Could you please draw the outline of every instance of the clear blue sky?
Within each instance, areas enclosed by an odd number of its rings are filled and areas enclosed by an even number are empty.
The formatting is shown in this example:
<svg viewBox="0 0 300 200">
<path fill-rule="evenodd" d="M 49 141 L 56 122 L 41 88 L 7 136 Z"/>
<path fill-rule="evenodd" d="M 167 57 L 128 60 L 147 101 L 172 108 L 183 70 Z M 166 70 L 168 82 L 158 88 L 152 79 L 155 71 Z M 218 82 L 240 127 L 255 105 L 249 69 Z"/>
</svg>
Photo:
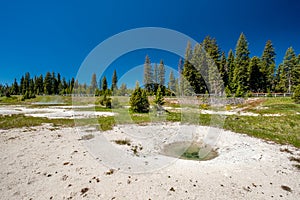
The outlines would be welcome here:
<svg viewBox="0 0 300 200">
<path fill-rule="evenodd" d="M 20 0 L 8 1 L 0 0 L 0 83 L 11 83 L 14 78 L 19 79 L 27 71 L 34 75 L 44 74 L 48 71 L 60 72 L 64 76 L 68 78 L 75 76 L 81 64 L 90 51 L 107 38 L 125 30 L 141 27 L 162 27 L 177 30 L 201 42 L 207 34 L 216 38 L 221 49 L 227 52 L 235 48 L 236 42 L 241 32 L 244 32 L 248 40 L 251 53 L 251 57 L 255 55 L 260 56 L 266 41 L 271 39 L 275 47 L 277 55 L 277 64 L 281 61 L 287 48 L 292 45 L 298 55 L 300 51 L 300 2 L 296 0 L 253 0 L 249 1 L 235 0 L 197 0 L 193 1 L 163 0 L 144 1 L 140 0 L 81 1 L 77 0 L 56 1 Z M 174 56 L 160 55 L 156 52 L 147 51 L 152 61 L 158 63 L 161 57 L 172 67 L 176 68 L 178 58 Z M 134 62 L 128 58 L 114 64 L 130 69 L 134 65 L 143 63 L 145 54 L 140 52 Z M 118 71 L 119 66 L 115 66 Z"/>
</svg>

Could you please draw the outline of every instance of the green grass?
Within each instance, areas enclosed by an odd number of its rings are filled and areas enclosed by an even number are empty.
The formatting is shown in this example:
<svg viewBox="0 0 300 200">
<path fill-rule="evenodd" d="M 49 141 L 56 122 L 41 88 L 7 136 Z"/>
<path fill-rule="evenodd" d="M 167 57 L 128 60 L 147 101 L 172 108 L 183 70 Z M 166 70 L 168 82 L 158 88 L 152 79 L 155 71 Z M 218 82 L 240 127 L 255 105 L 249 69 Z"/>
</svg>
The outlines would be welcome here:
<svg viewBox="0 0 300 200">
<path fill-rule="evenodd" d="M 261 115 L 266 114 L 272 114 L 291 115 L 295 115 L 296 113 L 300 113 L 300 104 L 295 104 L 291 98 L 281 97 L 277 97 L 279 98 L 263 98 L 258 105 L 256 104 L 246 105 L 244 105 L 249 107 L 244 110 L 246 111 L 261 114 Z M 256 108 L 258 107 L 259 105 L 261 109 Z"/>
<path fill-rule="evenodd" d="M 36 117 L 25 116 L 21 114 L 17 114 L 19 115 L 1 116 L 0 117 L 0 129 L 9 129 L 13 128 L 30 127 L 42 125 L 44 123 L 51 123 L 55 126 L 74 126 L 74 120 L 68 119 L 50 119 L 46 118 Z"/>
<path fill-rule="evenodd" d="M 55 126 L 72 126 L 97 125 L 101 131 L 111 130 L 116 124 L 144 124 L 154 122 L 177 122 L 207 126 L 217 127 L 239 133 L 249 134 L 248 135 L 282 144 L 290 144 L 300 148 L 300 115 L 295 112 L 300 113 L 300 105 L 293 103 L 290 98 L 263 98 L 259 101 L 248 105 L 243 105 L 240 107 L 248 107 L 244 110 L 264 114 L 281 114 L 283 115 L 274 117 L 259 115 L 261 116 L 223 116 L 217 115 L 201 114 L 192 110 L 188 110 L 180 112 L 173 111 L 175 112 L 164 113 L 161 115 L 155 112 L 146 113 L 142 114 L 132 113 L 127 109 L 123 108 L 111 109 L 104 108 L 100 106 L 95 106 L 95 111 L 112 111 L 118 114 L 112 117 L 103 117 L 88 119 L 49 119 L 45 118 L 29 117 L 22 115 L 0 116 L 0 129 L 7 129 L 14 128 L 38 126 L 44 123 L 51 123 Z M 0 101 L 1 103 L 5 102 L 9 104 L 14 104 L 18 102 L 18 97 L 7 98 L 1 96 Z M 51 102 L 58 97 L 46 96 L 36 98 L 39 101 L 46 101 Z M 71 97 L 63 97 L 63 102 L 70 102 Z M 124 104 L 128 99 L 128 97 L 118 99 Z M 266 109 L 257 109 L 257 107 L 266 107 Z M 85 108 L 85 110 L 94 109 L 94 108 Z"/>
<path fill-rule="evenodd" d="M 241 116 L 243 117 L 229 116 L 227 117 L 224 125 L 224 129 L 230 130 L 239 133 L 244 133 L 249 135 L 267 140 L 275 141 L 276 143 L 285 144 L 291 144 L 296 147 L 300 147 L 300 115 L 296 115 L 292 116 L 286 116 L 274 117 L 260 116 L 256 117 L 250 116 Z"/>
<path fill-rule="evenodd" d="M 171 113 L 168 117 L 168 121 L 188 123 L 222 128 L 228 130 L 239 133 L 243 133 L 248 135 L 282 144 L 291 144 L 299 148 L 300 146 L 300 115 L 294 115 L 274 117 L 266 116 L 227 116 L 224 120 L 224 116 L 205 114 L 198 115 L 194 114 L 190 115 L 188 119 L 185 115 L 180 113 Z"/>
<path fill-rule="evenodd" d="M 52 104 L 47 104 L 47 106 L 58 105 L 64 104 L 71 105 L 72 103 L 72 97 L 62 96 L 54 96 L 56 95 L 48 96 L 41 96 L 37 95 L 37 97 L 32 99 L 28 99 L 24 101 L 21 101 L 22 96 L 20 95 L 13 95 L 10 97 L 0 97 L 0 104 L 5 104 L 14 105 L 18 104 L 19 105 L 26 105 L 34 103 L 51 103 Z M 36 104 L 36 106 L 40 106 L 37 104 Z"/>
<path fill-rule="evenodd" d="M 16 104 L 20 104 L 21 102 L 21 96 L 13 95 L 15 96 L 7 97 L 0 97 L 0 104 L 12 104 L 12 105 Z"/>
</svg>

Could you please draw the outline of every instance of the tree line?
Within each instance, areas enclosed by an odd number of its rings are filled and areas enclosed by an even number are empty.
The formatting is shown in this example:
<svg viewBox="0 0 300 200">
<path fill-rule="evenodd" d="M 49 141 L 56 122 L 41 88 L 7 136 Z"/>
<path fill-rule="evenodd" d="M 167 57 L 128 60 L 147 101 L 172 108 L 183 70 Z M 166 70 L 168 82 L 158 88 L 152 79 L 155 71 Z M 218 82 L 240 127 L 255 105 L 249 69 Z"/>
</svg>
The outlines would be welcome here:
<svg viewBox="0 0 300 200">
<path fill-rule="evenodd" d="M 149 56 L 145 57 L 143 78 L 144 88 L 148 95 L 156 95 L 158 88 L 163 95 L 171 96 L 176 95 L 209 94 L 232 96 L 238 97 L 242 96 L 251 95 L 251 93 L 291 93 L 295 91 L 296 87 L 300 85 L 300 54 L 297 56 L 292 46 L 287 49 L 282 62 L 277 67 L 275 64 L 276 52 L 271 40 L 267 41 L 261 56 L 250 57 L 249 45 L 245 35 L 242 32 L 236 44 L 235 50 L 230 50 L 227 55 L 219 46 L 215 38 L 208 36 L 201 42 L 192 47 L 191 43 L 188 42 L 185 53 L 184 58 L 180 58 L 178 64 L 178 76 L 171 70 L 167 84 L 166 82 L 166 72 L 163 59 L 158 63 L 151 63 Z M 110 88 L 105 75 L 98 82 L 95 72 L 92 76 L 91 82 L 88 86 L 86 83 L 81 84 L 73 78 L 68 81 L 58 73 L 48 72 L 44 75 L 31 77 L 29 71 L 22 76 L 19 84 L 15 78 L 13 85 L 0 85 L 0 96 L 23 95 L 24 99 L 33 98 L 37 95 L 62 95 L 75 93 L 80 94 L 95 94 L 96 96 L 107 95 L 125 95 L 133 92 L 123 83 L 118 88 L 118 79 L 116 70 L 113 71 L 111 86 Z"/>
<path fill-rule="evenodd" d="M 293 48 L 289 47 L 286 52 L 282 62 L 277 68 L 275 62 L 276 52 L 271 40 L 267 40 L 261 57 L 255 56 L 251 58 L 247 40 L 245 35 L 241 33 L 236 45 L 235 51 L 230 50 L 227 57 L 224 51 L 221 51 L 215 39 L 208 36 L 204 39 L 202 43 L 196 44 L 193 50 L 190 43 L 188 43 L 186 50 L 183 66 L 179 66 L 180 75 L 185 79 L 181 81 L 182 92 L 189 93 L 188 87 L 192 88 L 192 91 L 196 93 L 216 93 L 224 91 L 227 96 L 244 96 L 253 93 L 270 93 L 274 92 L 283 93 L 292 93 L 300 83 L 300 53 L 297 57 Z M 185 80 L 188 84 L 184 84 Z"/>
<path fill-rule="evenodd" d="M 67 81 L 65 77 L 61 77 L 60 73 L 50 72 L 47 72 L 44 77 L 43 75 L 31 77 L 30 73 L 26 72 L 21 78 L 19 84 L 15 78 L 11 86 L 5 85 L 6 86 L 0 85 L 0 96 L 5 96 L 9 97 L 11 95 L 23 95 L 23 100 L 26 99 L 35 98 L 36 95 L 58 95 L 71 94 L 73 90 L 75 82 L 73 78 Z"/>
</svg>

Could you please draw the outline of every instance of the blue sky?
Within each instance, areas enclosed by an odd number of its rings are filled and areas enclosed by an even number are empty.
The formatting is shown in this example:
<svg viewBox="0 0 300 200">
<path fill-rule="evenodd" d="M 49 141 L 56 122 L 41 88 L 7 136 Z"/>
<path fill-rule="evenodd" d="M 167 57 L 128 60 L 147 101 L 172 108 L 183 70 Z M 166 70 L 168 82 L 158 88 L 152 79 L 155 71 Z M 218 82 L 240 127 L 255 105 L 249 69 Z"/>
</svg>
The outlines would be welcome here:
<svg viewBox="0 0 300 200">
<path fill-rule="evenodd" d="M 261 0 L 241 1 L 237 0 L 219 1 L 208 0 L 182 1 L 177 0 L 167 1 L 158 0 L 146 1 L 137 0 L 85 1 L 74 0 L 70 1 L 36 1 L 32 0 L 24 1 L 8 1 L 0 0 L 0 83 L 11 83 L 14 78 L 19 79 L 27 70 L 33 75 L 44 74 L 48 71 L 60 72 L 64 76 L 68 78 L 76 75 L 79 68 L 86 57 L 99 43 L 116 34 L 130 29 L 142 27 L 162 27 L 172 29 L 183 33 L 200 42 L 207 34 L 216 38 L 219 45 L 226 53 L 231 49 L 235 48 L 236 42 L 241 32 L 245 32 L 251 53 L 251 57 L 255 55 L 261 56 L 266 40 L 271 39 L 275 47 L 277 55 L 277 64 L 281 61 L 287 48 L 292 45 L 298 55 L 300 51 L 300 2 L 296 0 Z M 158 62 L 162 57 L 169 66 L 176 68 L 178 60 L 176 56 L 158 51 L 147 50 L 143 52 L 139 52 L 134 56 L 124 56 L 113 63 L 117 71 L 128 70 L 144 62 L 145 55 L 147 52 L 153 62 Z M 107 74 L 109 79 L 111 75 Z"/>
</svg>

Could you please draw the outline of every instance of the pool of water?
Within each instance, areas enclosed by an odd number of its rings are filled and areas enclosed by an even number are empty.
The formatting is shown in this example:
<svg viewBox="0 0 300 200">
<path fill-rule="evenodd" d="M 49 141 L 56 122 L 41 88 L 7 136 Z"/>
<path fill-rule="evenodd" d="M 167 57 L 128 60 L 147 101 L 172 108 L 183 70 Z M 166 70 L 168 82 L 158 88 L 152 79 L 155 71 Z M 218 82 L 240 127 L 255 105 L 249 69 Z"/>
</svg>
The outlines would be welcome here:
<svg viewBox="0 0 300 200">
<path fill-rule="evenodd" d="M 162 154 L 168 156 L 178 158 L 180 159 L 204 161 L 206 160 L 210 160 L 218 156 L 218 155 L 217 151 L 216 151 L 208 145 L 204 145 L 203 143 L 199 142 L 184 141 L 181 141 L 177 142 L 171 143 L 164 145 L 162 152 Z"/>
</svg>

